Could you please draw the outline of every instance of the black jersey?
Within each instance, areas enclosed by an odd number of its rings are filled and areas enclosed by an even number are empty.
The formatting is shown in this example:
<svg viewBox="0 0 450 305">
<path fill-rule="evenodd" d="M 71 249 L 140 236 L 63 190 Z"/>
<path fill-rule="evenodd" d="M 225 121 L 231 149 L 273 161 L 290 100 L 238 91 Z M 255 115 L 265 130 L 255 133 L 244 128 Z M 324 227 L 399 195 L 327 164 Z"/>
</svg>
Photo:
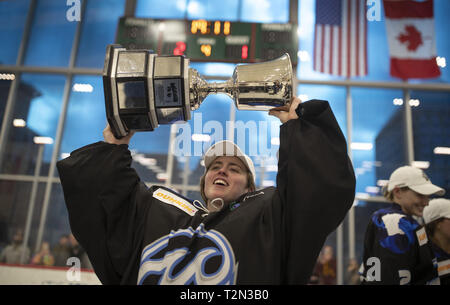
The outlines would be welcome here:
<svg viewBox="0 0 450 305">
<path fill-rule="evenodd" d="M 423 274 L 425 274 L 427 280 L 426 284 L 435 285 L 450 285 L 450 254 L 446 252 L 433 242 L 428 234 L 425 227 L 420 227 L 416 232 L 419 249 L 420 256 L 422 261 L 427 261 L 429 264 L 422 264 L 424 270 Z"/>
<path fill-rule="evenodd" d="M 443 250 L 438 246 L 431 241 L 429 241 L 429 245 L 431 249 L 431 252 L 433 256 L 433 265 L 437 274 L 433 282 L 435 284 L 446 285 L 450 285 L 450 253 L 448 253 Z"/>
<path fill-rule="evenodd" d="M 334 230 L 344 218 L 354 199 L 355 181 L 353 169 L 347 154 L 346 142 L 328 103 L 324 101 L 313 100 L 300 104 L 297 110 L 300 119 L 291 120 L 281 125 L 277 186 L 245 194 L 233 203 L 225 205 L 220 211 L 208 213 L 198 201 L 194 202 L 162 186 L 146 187 L 131 166 L 132 158 L 127 145 L 118 145 L 98 142 L 76 150 L 66 159 L 59 161 L 57 165 L 69 214 L 70 225 L 74 235 L 87 252 L 96 273 L 102 284 L 306 284 L 327 235 Z"/>
<path fill-rule="evenodd" d="M 429 249 L 425 246 L 427 242 L 423 242 L 424 238 L 424 230 L 417 221 L 410 215 L 405 214 L 401 209 L 400 205 L 393 203 L 390 207 L 376 211 L 371 217 L 365 235 L 364 245 L 363 262 L 360 270 L 361 276 L 362 284 L 379 285 L 402 285 L 413 284 L 418 285 L 431 284 L 435 276 L 433 265 L 433 258 Z"/>
</svg>

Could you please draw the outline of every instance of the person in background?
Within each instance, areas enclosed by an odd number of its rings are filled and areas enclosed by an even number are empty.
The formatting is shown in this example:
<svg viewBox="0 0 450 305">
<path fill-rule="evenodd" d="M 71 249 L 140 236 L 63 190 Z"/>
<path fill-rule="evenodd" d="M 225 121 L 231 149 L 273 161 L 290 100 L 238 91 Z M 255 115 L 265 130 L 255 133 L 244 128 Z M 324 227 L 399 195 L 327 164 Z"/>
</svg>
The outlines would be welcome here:
<svg viewBox="0 0 450 305">
<path fill-rule="evenodd" d="M 348 285 L 358 285 L 360 284 L 359 265 L 357 260 L 353 258 L 352 257 L 349 261 L 346 272 L 345 280 L 345 284 Z"/>
<path fill-rule="evenodd" d="M 3 250 L 0 255 L 0 262 L 4 263 L 13 264 L 21 264 L 29 261 L 30 257 L 30 249 L 23 246 L 23 234 L 22 230 L 18 230 L 13 237 L 12 243 Z M 23 252 L 24 252 L 23 256 L 23 260 L 21 261 Z"/>
<path fill-rule="evenodd" d="M 80 260 L 81 266 L 81 268 L 88 269 L 92 269 L 92 266 L 85 250 L 79 243 L 72 233 L 69 236 L 69 257 L 76 257 Z"/>
<path fill-rule="evenodd" d="M 55 262 L 55 260 L 53 256 L 50 251 L 50 246 L 48 242 L 44 241 L 41 245 L 41 248 L 39 252 L 34 255 L 31 261 L 31 264 L 35 265 L 46 266 L 53 266 Z"/>
<path fill-rule="evenodd" d="M 433 267 L 435 268 L 436 276 L 432 284 L 450 285 L 450 199 L 439 198 L 431 200 L 428 206 L 424 209 L 423 216 L 428 244 L 430 248 L 430 252 L 434 261 Z M 422 245 L 423 240 L 420 240 Z"/>
<path fill-rule="evenodd" d="M 57 244 L 53 247 L 52 252 L 54 256 L 55 260 L 55 266 L 67 267 L 67 259 L 71 256 L 69 242 L 69 236 L 65 234 L 63 236 L 62 234 Z"/>
<path fill-rule="evenodd" d="M 336 260 L 334 256 L 334 251 L 332 247 L 327 245 L 323 249 L 316 264 L 315 269 L 313 273 L 317 278 L 317 284 L 322 285 L 336 285 Z"/>
<path fill-rule="evenodd" d="M 307 285 L 318 285 L 319 283 L 319 276 L 318 272 L 319 272 L 318 266 L 320 259 L 321 254 L 319 254 L 318 258 L 311 274 L 309 279 L 307 283 Z"/>
<path fill-rule="evenodd" d="M 425 173 L 420 169 L 410 166 L 403 166 L 396 169 L 391 175 L 388 183 L 384 191 L 385 198 L 392 203 L 390 207 L 376 211 L 371 217 L 365 235 L 362 269 L 362 284 L 400 285 L 411 284 L 425 284 L 430 280 L 429 275 L 423 271 L 428 269 L 424 266 L 430 263 L 426 259 L 422 259 L 418 250 L 416 231 L 420 226 L 416 219 L 422 217 L 424 209 L 428 204 L 430 195 L 443 195 L 445 191 L 432 183 Z"/>
</svg>

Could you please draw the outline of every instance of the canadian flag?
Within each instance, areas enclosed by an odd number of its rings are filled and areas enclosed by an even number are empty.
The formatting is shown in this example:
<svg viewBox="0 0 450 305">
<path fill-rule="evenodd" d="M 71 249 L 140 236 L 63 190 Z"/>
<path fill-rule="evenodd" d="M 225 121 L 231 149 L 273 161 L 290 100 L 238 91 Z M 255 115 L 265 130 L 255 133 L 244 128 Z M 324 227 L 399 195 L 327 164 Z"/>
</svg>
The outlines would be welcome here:
<svg viewBox="0 0 450 305">
<path fill-rule="evenodd" d="M 433 0 L 426 0 L 421 2 L 410 0 L 383 0 L 386 19 L 386 25 L 390 54 L 390 75 L 404 79 L 415 78 L 430 78 L 437 77 L 441 74 L 436 61 L 436 49 L 434 23 Z"/>
</svg>

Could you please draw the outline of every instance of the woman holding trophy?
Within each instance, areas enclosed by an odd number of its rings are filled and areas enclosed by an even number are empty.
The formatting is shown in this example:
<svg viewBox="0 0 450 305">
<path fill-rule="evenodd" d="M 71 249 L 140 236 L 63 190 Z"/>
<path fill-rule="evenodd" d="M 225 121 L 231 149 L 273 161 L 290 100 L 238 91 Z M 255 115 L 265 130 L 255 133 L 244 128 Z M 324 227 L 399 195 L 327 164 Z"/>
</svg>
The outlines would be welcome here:
<svg viewBox="0 0 450 305">
<path fill-rule="evenodd" d="M 236 145 L 229 141 L 217 142 L 204 153 L 205 173 L 200 182 L 200 190 L 204 202 L 190 200 L 168 188 L 156 185 L 149 188 L 141 181 L 131 165 L 132 159 L 128 145 L 135 129 L 127 127 L 127 120 L 121 120 L 128 134 L 122 137 L 115 126 L 108 125 L 103 132 L 105 141 L 94 143 L 76 150 L 67 158 L 58 162 L 58 169 L 69 214 L 70 225 L 75 236 L 87 252 L 96 273 L 103 284 L 306 284 L 325 240 L 344 218 L 354 199 L 355 181 L 352 165 L 348 157 L 346 141 L 327 101 L 314 100 L 302 103 L 298 98 L 292 96 L 292 81 L 286 87 L 289 94 L 283 97 L 284 102 L 277 105 L 269 98 L 266 106 L 281 122 L 277 186 L 256 190 L 254 164 Z M 246 82 L 235 71 L 233 89 L 219 90 L 214 85 L 208 91 L 226 91 L 236 99 L 236 95 L 258 91 L 261 86 L 248 86 L 248 73 Z M 184 79 L 189 86 L 190 102 L 202 94 L 193 94 L 195 73 L 191 73 Z M 267 94 L 277 94 L 284 84 L 274 81 L 277 90 L 269 89 Z M 280 70 L 271 63 L 267 66 L 275 74 Z M 260 106 L 264 99 L 261 94 L 254 98 Z M 262 69 L 265 62 L 247 66 Z M 252 105 L 248 94 L 246 105 Z"/>
</svg>

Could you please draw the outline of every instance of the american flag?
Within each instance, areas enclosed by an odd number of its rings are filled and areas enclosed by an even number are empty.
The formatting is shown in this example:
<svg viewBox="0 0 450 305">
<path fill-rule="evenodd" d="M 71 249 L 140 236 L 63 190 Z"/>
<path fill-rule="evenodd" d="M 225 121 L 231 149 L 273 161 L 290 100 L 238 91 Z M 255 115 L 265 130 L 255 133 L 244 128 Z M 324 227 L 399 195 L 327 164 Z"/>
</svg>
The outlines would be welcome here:
<svg viewBox="0 0 450 305">
<path fill-rule="evenodd" d="M 324 73 L 346 77 L 363 76 L 367 74 L 367 28 L 365 0 L 316 0 L 316 19 L 314 45 L 314 70 Z"/>
</svg>

